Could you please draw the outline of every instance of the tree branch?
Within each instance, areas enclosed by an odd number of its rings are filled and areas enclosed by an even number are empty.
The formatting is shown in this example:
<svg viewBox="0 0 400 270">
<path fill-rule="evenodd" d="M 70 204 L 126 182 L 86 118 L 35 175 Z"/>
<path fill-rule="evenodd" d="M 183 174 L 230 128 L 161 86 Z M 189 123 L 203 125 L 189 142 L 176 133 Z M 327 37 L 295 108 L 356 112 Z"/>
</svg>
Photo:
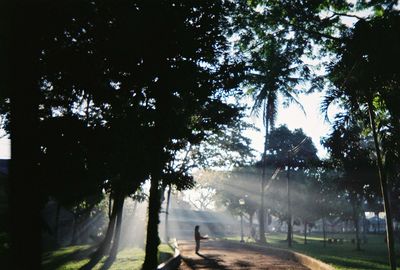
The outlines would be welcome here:
<svg viewBox="0 0 400 270">
<path fill-rule="evenodd" d="M 335 11 L 330 10 L 328 11 L 333 13 L 333 15 L 329 18 L 331 18 L 335 16 L 347 17 L 356 18 L 359 20 L 365 20 L 365 18 L 352 14 L 343 13 L 339 12 L 335 12 Z"/>
</svg>

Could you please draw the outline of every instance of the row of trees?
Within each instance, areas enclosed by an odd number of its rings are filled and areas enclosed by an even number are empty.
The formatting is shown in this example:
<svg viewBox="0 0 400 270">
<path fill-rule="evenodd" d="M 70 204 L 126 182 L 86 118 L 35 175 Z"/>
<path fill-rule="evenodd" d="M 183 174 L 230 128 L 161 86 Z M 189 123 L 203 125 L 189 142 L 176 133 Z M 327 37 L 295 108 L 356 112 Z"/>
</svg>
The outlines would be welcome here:
<svg viewBox="0 0 400 270">
<path fill-rule="evenodd" d="M 310 139 L 300 130 L 291 131 L 285 126 L 281 126 L 271 131 L 269 145 L 267 166 L 265 170 L 270 179 L 265 191 L 266 212 L 266 222 L 271 223 L 271 216 L 276 217 L 281 223 L 286 223 L 288 230 L 287 243 L 291 247 L 292 232 L 292 224 L 304 225 L 304 240 L 307 244 L 307 228 L 314 226 L 316 221 L 322 222 L 325 241 L 326 235 L 326 222 L 346 222 L 351 220 L 355 230 L 355 241 L 357 249 L 361 251 L 361 231 L 360 224 L 364 224 L 363 233 L 367 232 L 365 212 L 373 212 L 378 213 L 383 211 L 382 200 L 379 192 L 378 177 L 371 152 L 371 138 L 364 138 L 357 127 L 347 131 L 338 122 L 334 127 L 333 133 L 323 139 L 324 146 L 329 150 L 331 157 L 325 160 L 320 160 L 316 155 L 316 150 Z M 234 215 L 239 215 L 243 212 L 248 218 L 251 230 L 255 216 L 260 216 L 261 206 L 259 198 L 259 176 L 262 172 L 262 160 L 254 165 L 235 169 L 227 172 L 214 171 L 201 174 L 200 179 L 204 185 L 212 186 L 216 191 L 214 197 L 217 201 L 219 206 L 226 208 Z M 244 200 L 246 204 L 240 204 L 240 200 Z"/>
<path fill-rule="evenodd" d="M 236 42 L 237 52 L 246 63 L 248 69 L 245 82 L 255 97 L 255 108 L 262 108 L 265 126 L 265 142 L 262 160 L 266 169 L 270 133 L 273 128 L 278 94 L 282 95 L 286 102 L 296 102 L 295 94 L 300 91 L 305 92 L 317 89 L 326 89 L 327 93 L 322 109 L 327 112 L 329 105 L 335 101 L 341 104 L 352 123 L 359 122 L 365 123 L 362 127 L 363 133 L 369 133 L 373 139 L 373 152 L 368 152 L 376 164 L 376 170 L 379 176 L 380 195 L 383 199 L 387 222 L 387 239 L 391 269 L 396 269 L 394 249 L 393 226 L 393 219 L 390 200 L 398 183 L 397 163 L 398 157 L 398 98 L 396 94 L 399 84 L 399 73 L 395 63 L 399 60 L 399 53 L 396 49 L 399 44 L 399 13 L 396 6 L 398 1 L 358 1 L 354 2 L 342 1 L 276 1 L 252 0 L 245 3 L 237 0 L 231 32 Z M 265 243 L 264 228 L 264 191 L 268 181 L 264 168 L 261 179 L 260 240 Z M 352 178 L 352 174 L 356 173 L 345 165 L 348 157 L 345 153 L 334 157 L 337 166 L 340 161 L 347 178 Z M 317 59 L 326 69 L 320 70 L 314 64 Z M 352 128 L 347 122 L 344 126 L 346 130 Z M 326 142 L 327 148 L 332 146 L 330 142 Z M 330 149 L 332 154 L 339 149 Z M 359 155 L 361 150 L 356 150 L 355 155 Z M 360 165 L 355 171 L 362 170 Z"/>
</svg>

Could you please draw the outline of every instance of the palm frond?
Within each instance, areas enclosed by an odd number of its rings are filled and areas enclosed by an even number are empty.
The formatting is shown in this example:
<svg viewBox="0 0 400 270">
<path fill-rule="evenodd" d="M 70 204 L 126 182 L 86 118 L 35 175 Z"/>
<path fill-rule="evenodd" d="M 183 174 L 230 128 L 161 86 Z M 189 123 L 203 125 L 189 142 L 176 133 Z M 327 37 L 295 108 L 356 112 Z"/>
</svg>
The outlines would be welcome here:
<svg viewBox="0 0 400 270">
<path fill-rule="evenodd" d="M 307 114 L 305 110 L 303 105 L 301 103 L 297 98 L 297 95 L 293 94 L 292 94 L 290 90 L 284 90 L 286 91 L 281 91 L 281 92 L 285 98 L 290 102 L 288 103 L 293 103 L 297 105 L 304 114 L 306 116 Z"/>
</svg>

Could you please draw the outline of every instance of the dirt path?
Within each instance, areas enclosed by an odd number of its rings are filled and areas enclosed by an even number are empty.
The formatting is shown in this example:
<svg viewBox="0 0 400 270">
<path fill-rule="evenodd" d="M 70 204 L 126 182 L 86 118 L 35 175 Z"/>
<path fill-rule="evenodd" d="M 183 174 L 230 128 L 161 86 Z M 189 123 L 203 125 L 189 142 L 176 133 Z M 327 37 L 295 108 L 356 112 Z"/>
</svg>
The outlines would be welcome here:
<svg viewBox="0 0 400 270">
<path fill-rule="evenodd" d="M 194 241 L 179 241 L 179 246 L 181 251 L 182 259 L 180 270 L 185 270 L 200 269 L 204 270 L 209 269 L 227 269 L 231 270 L 236 269 L 249 269 L 253 270 L 257 269 L 280 270 L 307 270 L 308 268 L 301 265 L 296 262 L 282 258 L 275 254 L 270 254 L 264 249 L 233 243 L 221 241 L 216 241 L 209 240 L 201 243 L 200 255 L 195 254 L 194 249 Z"/>
</svg>

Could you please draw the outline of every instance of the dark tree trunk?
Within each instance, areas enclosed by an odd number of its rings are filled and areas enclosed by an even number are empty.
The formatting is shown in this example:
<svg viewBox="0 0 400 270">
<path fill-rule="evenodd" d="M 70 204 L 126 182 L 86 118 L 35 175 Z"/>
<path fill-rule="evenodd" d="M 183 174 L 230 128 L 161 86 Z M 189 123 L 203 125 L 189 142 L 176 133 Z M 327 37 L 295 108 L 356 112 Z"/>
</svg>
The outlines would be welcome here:
<svg viewBox="0 0 400 270">
<path fill-rule="evenodd" d="M 287 180 L 287 204 L 288 210 L 287 215 L 288 213 L 288 218 L 287 222 L 288 228 L 287 235 L 288 247 L 291 247 L 292 245 L 292 221 L 291 202 L 291 197 L 290 178 L 290 155 L 288 152 L 288 161 Z"/>
<path fill-rule="evenodd" d="M 80 270 L 90 270 L 102 259 L 105 254 L 109 252 L 110 248 L 114 235 L 115 228 L 118 212 L 118 207 L 121 203 L 120 202 L 121 198 L 125 197 L 121 196 L 119 190 L 116 190 L 114 194 L 114 201 L 111 214 L 109 223 L 107 229 L 106 234 L 104 238 L 97 249 L 91 256 L 91 258 L 89 262 L 85 265 L 80 268 Z M 107 260 L 105 263 L 108 264 L 111 262 Z"/>
<path fill-rule="evenodd" d="M 70 245 L 72 245 L 76 244 L 76 238 L 77 222 L 76 217 L 77 216 L 73 215 L 73 219 L 72 230 L 71 240 Z"/>
<path fill-rule="evenodd" d="M 377 157 L 377 162 L 380 184 L 381 192 L 383 199 L 384 204 L 384 208 L 386 215 L 386 227 L 387 247 L 388 251 L 391 270 L 396 270 L 396 261 L 394 245 L 393 222 L 392 215 L 391 206 L 390 208 L 389 191 L 387 185 L 387 178 L 385 170 L 384 171 L 383 161 L 379 144 L 376 125 L 375 120 L 375 114 L 373 106 L 373 100 L 371 96 L 368 100 L 368 109 L 371 127 L 373 134 L 376 155 Z"/>
<path fill-rule="evenodd" d="M 376 212 L 375 214 L 377 218 L 377 226 L 375 228 L 375 233 L 379 233 L 380 229 L 380 223 L 379 216 L 379 212 Z"/>
<path fill-rule="evenodd" d="M 365 212 L 364 208 L 362 211 L 363 227 L 363 242 L 365 245 L 368 241 L 367 236 L 368 230 L 369 232 L 368 228 L 367 221 L 365 213 Z"/>
<path fill-rule="evenodd" d="M 304 221 L 304 244 L 307 244 L 307 221 Z"/>
<path fill-rule="evenodd" d="M 119 195 L 115 195 L 113 206 L 110 219 L 105 236 L 98 248 L 94 253 L 92 256 L 92 261 L 100 260 L 104 254 L 108 253 L 110 247 L 113 239 L 118 211 L 119 200 L 120 196 Z"/>
<path fill-rule="evenodd" d="M 144 270 L 156 269 L 158 265 L 158 260 L 157 256 L 158 252 L 158 247 L 160 243 L 158 232 L 159 218 L 159 214 L 161 207 L 159 184 L 160 180 L 159 172 L 157 172 L 152 174 L 151 180 L 150 195 L 149 200 L 148 219 L 146 241 L 146 253 L 144 262 L 142 268 Z"/>
<path fill-rule="evenodd" d="M 110 253 L 110 257 L 114 259 L 115 259 L 118 252 L 121 229 L 121 226 L 123 217 L 123 213 L 124 197 L 122 194 L 119 194 L 119 198 L 115 202 L 119 205 L 116 205 L 116 209 L 117 213 L 116 214 L 116 224 L 114 236 L 113 243 Z"/>
<path fill-rule="evenodd" d="M 325 217 L 323 217 L 322 219 L 323 227 L 322 225 L 323 229 L 323 246 L 326 247 L 326 226 Z"/>
<path fill-rule="evenodd" d="M 260 238 L 259 238 L 261 243 L 266 243 L 267 241 L 265 235 L 265 199 L 266 175 L 266 155 L 268 146 L 269 130 L 269 119 L 268 100 L 264 107 L 265 121 L 265 134 L 264 147 L 262 159 L 263 159 L 262 171 L 261 188 L 261 202 L 259 214 L 259 230 Z"/>
<path fill-rule="evenodd" d="M 41 24 L 46 18 L 39 3 L 16 1 L 4 1 L 2 7 L 8 10 L 2 14 L 7 18 L 2 18 L 6 24 L 6 36 L 3 40 L 7 47 L 6 63 L 8 75 L 6 85 L 1 91 L 9 91 L 11 104 L 11 153 L 12 159 L 10 163 L 9 199 L 10 217 L 11 262 L 9 266 L 3 264 L 1 268 L 22 270 L 29 269 L 41 269 L 41 229 L 40 206 L 40 179 L 37 165 L 39 160 L 40 147 L 39 143 L 38 118 L 38 108 L 39 92 L 37 70 L 38 59 L 40 50 L 38 42 L 41 37 Z"/>
<path fill-rule="evenodd" d="M 260 243 L 266 243 L 265 230 L 265 205 L 264 199 L 265 193 L 265 169 L 263 168 L 262 182 L 261 185 L 261 205 L 259 211 L 259 239 Z"/>
<path fill-rule="evenodd" d="M 249 214 L 249 230 L 251 233 L 253 226 L 253 224 L 254 212 L 253 212 Z"/>
<path fill-rule="evenodd" d="M 109 197 L 108 210 L 108 215 L 109 219 L 111 219 L 112 209 L 112 197 L 110 193 Z"/>
<path fill-rule="evenodd" d="M 59 243 L 58 230 L 59 232 L 59 225 L 60 211 L 61 207 L 60 203 L 57 203 L 57 207 L 55 220 L 55 224 L 54 237 L 57 244 Z"/>
<path fill-rule="evenodd" d="M 168 191 L 166 207 L 165 218 L 165 238 L 168 242 L 170 238 L 169 231 L 169 226 L 168 222 L 169 212 L 170 199 L 172 186 L 173 185 L 169 184 L 169 188 Z"/>
<path fill-rule="evenodd" d="M 358 210 L 356 198 L 352 198 L 351 201 L 353 217 L 354 226 L 356 233 L 356 250 L 359 251 L 361 250 L 360 241 L 359 223 L 359 212 Z"/>
</svg>

